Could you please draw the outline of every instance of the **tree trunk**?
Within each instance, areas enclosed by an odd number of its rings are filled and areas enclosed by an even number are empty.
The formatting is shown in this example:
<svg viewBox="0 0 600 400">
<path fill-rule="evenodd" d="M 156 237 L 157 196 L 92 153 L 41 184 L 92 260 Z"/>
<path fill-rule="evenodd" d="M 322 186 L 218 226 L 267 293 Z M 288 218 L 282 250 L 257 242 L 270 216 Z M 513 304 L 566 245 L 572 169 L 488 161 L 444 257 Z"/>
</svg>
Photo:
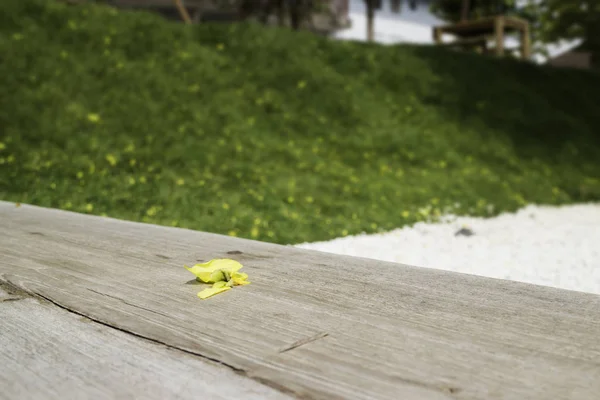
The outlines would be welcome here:
<svg viewBox="0 0 600 400">
<path fill-rule="evenodd" d="M 282 27 L 285 26 L 285 10 L 286 12 L 285 5 L 285 1 L 283 0 L 277 0 L 277 14 L 278 26 Z"/>
<path fill-rule="evenodd" d="M 467 21 L 469 16 L 470 0 L 462 0 L 461 15 L 460 19 L 462 23 L 463 22 Z"/>
<path fill-rule="evenodd" d="M 369 42 L 373 42 L 374 40 L 374 24 L 375 4 L 375 0 L 365 0 L 367 8 L 367 41 Z"/>
<path fill-rule="evenodd" d="M 290 24 L 292 29 L 296 31 L 299 30 L 302 16 L 301 13 L 301 7 L 300 0 L 290 0 L 292 1 L 288 1 L 290 18 Z"/>
<path fill-rule="evenodd" d="M 181 17 L 186 24 L 190 24 L 191 23 L 191 19 L 187 11 L 182 2 L 182 0 L 173 0 L 174 3 Z"/>
</svg>

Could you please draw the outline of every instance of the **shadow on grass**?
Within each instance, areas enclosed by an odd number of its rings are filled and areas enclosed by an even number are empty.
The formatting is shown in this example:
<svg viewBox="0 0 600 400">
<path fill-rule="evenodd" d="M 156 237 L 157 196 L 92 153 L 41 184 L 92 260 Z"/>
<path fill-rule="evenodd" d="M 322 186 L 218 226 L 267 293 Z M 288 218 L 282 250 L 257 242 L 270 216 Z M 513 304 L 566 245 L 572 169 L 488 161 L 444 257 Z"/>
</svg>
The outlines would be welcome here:
<svg viewBox="0 0 600 400">
<path fill-rule="evenodd" d="M 460 53 L 428 47 L 415 47 L 414 51 L 419 57 L 427 62 L 434 74 L 440 78 L 435 91 L 427 96 L 425 102 L 438 108 L 450 119 L 458 120 L 463 125 L 499 132 L 509 138 L 517 154 L 523 158 L 536 158 L 550 163 L 567 162 L 597 163 L 600 158 L 600 92 L 593 88 L 600 88 L 600 74 L 593 72 L 553 68 L 515 60 L 501 59 L 469 53 Z"/>
</svg>

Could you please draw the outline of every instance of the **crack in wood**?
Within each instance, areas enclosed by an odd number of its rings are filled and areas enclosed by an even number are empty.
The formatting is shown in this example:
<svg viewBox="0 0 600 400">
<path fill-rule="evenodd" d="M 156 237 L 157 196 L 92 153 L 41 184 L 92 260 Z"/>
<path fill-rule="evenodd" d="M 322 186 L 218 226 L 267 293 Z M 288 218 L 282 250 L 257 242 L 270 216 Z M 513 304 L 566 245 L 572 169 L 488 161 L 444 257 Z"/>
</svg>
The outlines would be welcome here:
<svg viewBox="0 0 600 400">
<path fill-rule="evenodd" d="M 139 338 L 158 344 L 162 345 L 175 350 L 181 351 L 185 353 L 200 357 L 207 360 L 223 365 L 239 373 L 245 373 L 245 370 L 226 363 L 217 359 L 195 352 L 177 347 L 156 339 L 151 338 L 117 326 L 112 325 L 106 322 L 65 306 L 42 294 L 37 292 L 32 292 L 33 295 L 37 296 L 54 305 L 64 310 L 102 325 Z"/>
<path fill-rule="evenodd" d="M 295 342 L 290 345 L 283 348 L 283 349 L 279 350 L 279 353 L 283 353 L 294 349 L 307 344 L 328 336 L 329 336 L 329 333 L 323 332 L 311 336 L 300 340 L 299 340 Z"/>
<path fill-rule="evenodd" d="M 9 281 L 4 276 L 0 281 L 0 302 L 6 302 L 22 300 L 31 296 L 27 292 L 21 289 Z M 4 297 L 1 292 L 5 292 L 6 294 Z"/>
<path fill-rule="evenodd" d="M 25 299 L 25 297 L 13 296 L 9 296 L 7 297 L 3 297 L 5 298 L 0 297 L 0 303 L 5 302 L 17 301 Z"/>
<path fill-rule="evenodd" d="M 404 378 L 399 376 L 394 376 L 394 378 L 407 384 L 432 390 L 445 393 L 454 394 L 460 392 L 460 389 L 455 387 L 441 387 L 416 380 Z M 299 347 L 323 338 L 324 338 L 330 335 L 326 332 L 322 332 L 311 336 L 301 339 L 282 349 L 278 353 L 280 354 L 295 349 Z"/>
<path fill-rule="evenodd" d="M 85 288 L 90 291 L 98 294 L 104 296 L 118 300 L 130 306 L 137 308 L 160 315 L 162 316 L 169 317 L 169 315 L 147 308 L 131 303 L 119 297 L 111 295 L 88 288 Z"/>
<path fill-rule="evenodd" d="M 216 358 L 175 346 L 159 340 L 116 326 L 110 324 L 104 321 L 82 313 L 76 310 L 63 305 L 52 299 L 40 293 L 33 291 L 29 291 L 22 289 L 8 280 L 0 280 L 0 287 L 7 287 L 20 293 L 24 293 L 29 297 L 34 296 L 44 300 L 68 312 L 79 316 L 89 321 L 97 323 L 108 328 L 110 328 L 156 344 L 164 346 L 175 351 L 179 351 L 186 354 L 198 357 L 207 361 L 215 363 L 230 369 L 235 373 L 241 376 L 252 380 L 285 394 L 289 395 L 298 399 L 309 399 L 305 395 L 269 379 L 259 376 L 254 376 L 251 371 L 233 365 Z M 97 292 L 99 294 L 123 300 L 116 297 Z"/>
<path fill-rule="evenodd" d="M 393 378 L 406 384 L 424 388 L 448 394 L 458 394 L 461 390 L 460 388 L 454 387 L 443 386 L 432 384 L 427 383 L 417 380 L 406 378 L 400 376 L 394 375 Z"/>
</svg>

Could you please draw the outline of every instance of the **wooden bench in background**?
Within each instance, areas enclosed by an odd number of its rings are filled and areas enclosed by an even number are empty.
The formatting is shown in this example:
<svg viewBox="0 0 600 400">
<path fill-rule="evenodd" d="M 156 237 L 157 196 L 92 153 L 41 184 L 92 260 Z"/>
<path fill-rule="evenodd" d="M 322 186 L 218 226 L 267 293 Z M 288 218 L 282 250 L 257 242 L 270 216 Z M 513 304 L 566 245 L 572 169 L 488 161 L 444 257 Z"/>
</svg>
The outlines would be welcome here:
<svg viewBox="0 0 600 400">
<path fill-rule="evenodd" d="M 194 231 L 110 219 L 4 202 L 0 206 L 0 399 L 131 398 L 160 399 L 416 399 L 420 400 L 465 399 L 592 400 L 600 393 L 600 296 L 508 281 L 317 252 Z M 200 288 L 182 265 L 224 257 L 240 260 L 252 283 L 203 301 L 195 297 Z"/>
<path fill-rule="evenodd" d="M 529 26 L 527 21 L 516 17 L 500 16 L 461 21 L 454 24 L 433 27 L 433 34 L 434 42 L 438 45 L 461 48 L 476 47 L 483 48 L 484 52 L 487 52 L 488 41 L 492 40 L 495 44 L 493 51 L 495 55 L 500 56 L 505 55 L 505 33 L 518 32 L 520 35 L 520 45 L 518 49 L 522 59 L 527 60 L 531 57 L 531 50 Z M 451 34 L 455 36 L 456 40 L 452 42 L 443 42 L 442 37 L 445 34 Z"/>
</svg>

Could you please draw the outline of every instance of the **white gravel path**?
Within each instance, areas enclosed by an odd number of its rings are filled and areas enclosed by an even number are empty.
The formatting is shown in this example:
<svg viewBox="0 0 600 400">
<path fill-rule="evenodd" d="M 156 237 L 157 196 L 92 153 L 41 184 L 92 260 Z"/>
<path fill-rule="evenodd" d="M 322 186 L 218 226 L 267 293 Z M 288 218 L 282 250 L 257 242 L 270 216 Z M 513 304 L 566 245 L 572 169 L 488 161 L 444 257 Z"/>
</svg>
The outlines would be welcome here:
<svg viewBox="0 0 600 400">
<path fill-rule="evenodd" d="M 582 204 L 557 207 L 529 205 L 515 213 L 506 213 L 493 218 L 480 218 L 447 216 L 441 223 L 422 223 L 381 234 L 349 236 L 326 242 L 297 244 L 297 247 L 353 256 L 357 256 L 423 267 L 440 269 L 593 293 L 600 294 L 600 204 Z M 455 235 L 465 225 L 475 233 L 471 236 Z"/>
</svg>

